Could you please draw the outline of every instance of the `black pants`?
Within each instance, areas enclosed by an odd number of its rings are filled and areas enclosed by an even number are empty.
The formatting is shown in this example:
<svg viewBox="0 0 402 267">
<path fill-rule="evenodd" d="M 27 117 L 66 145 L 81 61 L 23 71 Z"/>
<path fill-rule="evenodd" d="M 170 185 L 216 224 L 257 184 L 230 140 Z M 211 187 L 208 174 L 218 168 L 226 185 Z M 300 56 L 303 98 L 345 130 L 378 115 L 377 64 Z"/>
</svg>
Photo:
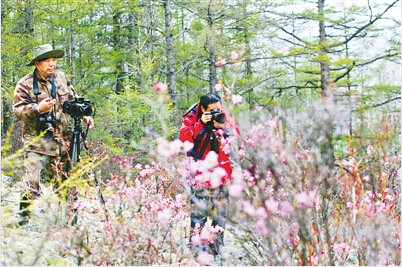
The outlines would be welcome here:
<svg viewBox="0 0 402 267">
<path fill-rule="evenodd" d="M 219 226 L 225 229 L 227 222 L 226 214 L 227 210 L 227 206 L 229 201 L 228 191 L 226 186 L 222 186 L 215 189 L 203 189 L 191 188 L 191 194 L 190 201 L 191 205 L 190 212 L 191 226 L 190 245 L 191 247 L 191 238 L 197 223 L 199 224 L 200 228 L 204 227 L 207 221 L 208 217 L 212 218 L 211 226 Z M 210 247 L 212 254 L 216 255 L 220 253 L 221 246 L 223 246 L 223 238 L 224 234 L 223 232 L 219 232 L 216 237 L 216 239 L 212 247 Z"/>
</svg>

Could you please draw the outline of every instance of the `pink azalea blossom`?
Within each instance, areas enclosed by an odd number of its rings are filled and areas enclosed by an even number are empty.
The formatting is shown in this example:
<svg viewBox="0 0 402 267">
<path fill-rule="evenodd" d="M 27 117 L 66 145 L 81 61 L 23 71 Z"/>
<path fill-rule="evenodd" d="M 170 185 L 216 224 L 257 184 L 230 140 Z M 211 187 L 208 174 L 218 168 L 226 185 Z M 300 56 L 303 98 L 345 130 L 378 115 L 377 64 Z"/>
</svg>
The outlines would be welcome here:
<svg viewBox="0 0 402 267">
<path fill-rule="evenodd" d="M 197 260 L 198 263 L 203 266 L 211 266 L 213 258 L 213 255 L 212 255 L 205 251 L 201 251 L 198 255 L 196 260 Z"/>
<path fill-rule="evenodd" d="M 240 197 L 243 191 L 243 187 L 241 185 L 237 184 L 232 184 L 228 186 L 228 190 L 231 197 L 238 198 Z"/>
<path fill-rule="evenodd" d="M 219 66 L 217 67 L 222 66 L 223 66 L 227 64 L 226 60 L 223 58 L 219 59 L 215 64 L 215 66 Z"/>
<path fill-rule="evenodd" d="M 332 250 L 339 253 L 347 253 L 349 250 L 349 245 L 346 243 L 336 243 L 332 245 Z"/>
<path fill-rule="evenodd" d="M 233 95 L 231 99 L 234 104 L 238 104 L 242 102 L 243 101 L 243 97 L 240 95 Z"/>
<path fill-rule="evenodd" d="M 344 159 L 342 161 L 342 166 L 347 168 L 348 167 L 353 167 L 355 165 L 355 161 L 353 157 L 352 159 L 348 160 Z"/>
<path fill-rule="evenodd" d="M 287 218 L 289 217 L 293 210 L 293 208 L 291 204 L 289 202 L 285 201 L 281 203 L 280 213 L 282 217 Z"/>
<path fill-rule="evenodd" d="M 315 266 L 317 266 L 319 263 L 319 261 L 318 257 L 310 256 L 309 257 L 309 262 Z"/>
<path fill-rule="evenodd" d="M 276 214 L 278 211 L 278 203 L 275 199 L 271 198 L 270 198 L 266 200 L 265 201 L 265 206 L 267 207 L 268 211 L 272 213 L 272 214 Z"/>
<path fill-rule="evenodd" d="M 371 156 L 374 154 L 374 147 L 371 145 L 370 144 L 367 148 L 367 153 L 370 157 Z"/>
<path fill-rule="evenodd" d="M 194 234 L 191 238 L 191 244 L 194 246 L 200 246 L 202 244 L 201 239 L 199 234 Z"/>
<path fill-rule="evenodd" d="M 251 202 L 247 200 L 246 200 L 244 201 L 243 202 L 243 211 L 250 216 L 253 216 L 255 213 L 255 209 Z"/>
<path fill-rule="evenodd" d="M 379 260 L 379 264 L 377 265 L 381 266 L 385 266 L 389 265 L 387 256 L 385 255 L 381 255 Z"/>
<path fill-rule="evenodd" d="M 214 239 L 215 233 L 214 233 L 212 228 L 207 226 L 203 228 L 202 229 L 200 235 L 199 235 L 202 242 L 202 243 L 206 244 L 213 243 Z"/>
<path fill-rule="evenodd" d="M 265 220 L 261 219 L 260 219 L 253 223 L 254 230 L 258 233 L 261 234 L 265 237 L 269 235 L 269 230 L 266 224 Z"/>
<path fill-rule="evenodd" d="M 194 143 L 187 141 L 186 140 L 183 144 L 183 151 L 186 152 L 190 151 L 194 146 Z"/>
<path fill-rule="evenodd" d="M 246 153 L 245 149 L 241 148 L 240 150 L 239 148 L 238 154 L 240 158 L 242 158 L 246 157 Z"/>
<path fill-rule="evenodd" d="M 394 201 L 395 196 L 387 194 L 386 193 L 385 200 L 386 200 L 391 203 L 392 202 Z"/>
<path fill-rule="evenodd" d="M 186 152 L 190 150 L 193 146 L 193 143 L 191 143 L 187 141 L 183 143 L 178 139 L 176 139 L 170 142 L 159 136 L 156 140 L 157 145 L 157 150 L 158 154 L 164 157 L 171 158 L 175 157 L 177 155 L 181 152 Z"/>
<path fill-rule="evenodd" d="M 197 162 L 200 162 L 199 170 L 201 171 L 205 170 L 212 169 L 217 166 L 218 166 L 218 155 L 216 152 L 212 151 L 210 151 L 206 156 L 204 160 Z"/>
<path fill-rule="evenodd" d="M 239 56 L 237 52 L 236 51 L 232 51 L 231 54 L 231 61 L 234 62 L 238 60 Z"/>
<path fill-rule="evenodd" d="M 165 224 L 169 223 L 171 216 L 172 218 L 172 213 L 173 213 L 171 209 L 169 208 L 167 208 L 163 210 L 159 212 L 158 211 L 157 218 L 157 219 L 160 223 Z"/>
<path fill-rule="evenodd" d="M 226 171 L 223 168 L 219 167 L 218 168 L 214 168 L 211 174 L 210 182 L 212 187 L 215 188 L 219 187 L 222 183 L 222 178 L 227 175 Z"/>
<path fill-rule="evenodd" d="M 267 213 L 265 208 L 263 207 L 258 207 L 255 212 L 255 216 L 259 217 L 259 218 L 263 219 L 267 218 Z"/>
<path fill-rule="evenodd" d="M 163 92 L 167 90 L 168 86 L 167 84 L 157 81 L 155 82 L 154 83 L 154 87 L 155 91 L 159 92 Z"/>
<path fill-rule="evenodd" d="M 175 197 L 177 207 L 178 206 L 185 206 L 187 202 L 187 198 L 185 194 L 179 194 L 181 193 L 177 194 Z"/>
<path fill-rule="evenodd" d="M 157 145 L 157 151 L 159 155 L 166 157 L 170 157 L 170 154 L 168 141 L 163 138 L 160 137 L 156 139 Z"/>
<path fill-rule="evenodd" d="M 306 192 L 304 191 L 300 193 L 295 196 L 296 201 L 298 202 L 301 208 L 307 208 L 314 205 L 317 201 L 316 191 L 314 190 L 312 191 Z"/>
<path fill-rule="evenodd" d="M 216 91 L 222 91 L 223 89 L 223 85 L 221 83 L 217 83 L 214 87 Z"/>
<path fill-rule="evenodd" d="M 304 159 L 302 158 L 307 158 L 310 152 L 308 152 L 310 151 L 306 149 L 302 149 L 296 153 L 296 159 L 299 160 Z"/>
<path fill-rule="evenodd" d="M 244 176 L 242 171 L 240 167 L 239 166 L 235 168 L 234 168 L 232 172 L 232 178 L 231 182 L 228 187 L 229 194 L 233 197 L 237 198 L 240 197 L 243 191 L 246 186 L 246 184 L 244 180 Z"/>
<path fill-rule="evenodd" d="M 236 138 L 235 136 L 230 136 L 226 138 L 221 138 L 221 143 L 223 152 L 224 152 L 228 155 L 229 155 L 232 149 L 232 145 L 235 144 Z M 221 130 L 218 131 L 222 131 L 222 135 L 223 135 L 223 131 Z"/>
</svg>

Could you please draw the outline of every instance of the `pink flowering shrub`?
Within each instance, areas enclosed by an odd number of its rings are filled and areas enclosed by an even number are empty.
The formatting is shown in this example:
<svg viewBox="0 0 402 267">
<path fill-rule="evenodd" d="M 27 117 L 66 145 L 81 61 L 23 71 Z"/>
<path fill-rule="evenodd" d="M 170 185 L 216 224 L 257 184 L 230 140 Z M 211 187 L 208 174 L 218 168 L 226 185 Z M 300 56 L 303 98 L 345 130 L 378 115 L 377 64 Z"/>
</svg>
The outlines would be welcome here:
<svg viewBox="0 0 402 267">
<path fill-rule="evenodd" d="M 226 236 L 232 229 L 236 244 L 244 250 L 241 256 L 245 265 L 262 265 L 268 263 L 275 265 L 343 265 L 353 256 L 361 264 L 400 264 L 400 201 L 400 188 L 396 186 L 400 183 L 400 153 L 392 155 L 387 151 L 379 152 L 374 145 L 368 146 L 359 153 L 331 149 L 330 143 L 334 142 L 328 122 L 336 113 L 320 117 L 316 115 L 325 113 L 315 112 L 315 125 L 311 128 L 309 114 L 300 114 L 300 120 L 296 123 L 289 118 L 273 118 L 254 125 L 240 122 L 243 128 L 241 139 L 227 138 L 220 141 L 225 152 L 231 154 L 233 162 L 233 178 L 228 187 L 230 198 L 229 213 L 227 217 L 232 228 L 225 229 Z M 191 158 L 180 156 L 186 146 L 175 140 L 167 143 L 160 139 L 159 144 L 165 147 L 165 158 L 176 162 L 177 170 L 183 185 L 196 185 L 202 187 L 209 183 L 215 187 L 220 186 L 219 181 L 224 174 L 217 165 L 216 154 L 210 153 L 205 160 L 196 162 Z M 215 241 L 211 238 L 217 230 L 206 226 L 204 230 L 192 238 L 193 245 L 201 246 Z M 287 133 L 282 125 L 286 119 L 290 125 L 299 125 L 299 130 L 292 134 Z M 375 154 L 378 158 L 373 165 L 363 164 L 367 159 L 374 160 Z M 198 263 L 209 264 L 209 258 L 205 257 Z M 176 147 L 175 152 L 171 152 L 170 146 Z M 380 225 L 383 230 L 377 231 Z M 178 173 L 171 173 L 172 177 Z"/>
<path fill-rule="evenodd" d="M 131 266 L 175 263 L 180 264 L 181 260 L 190 265 L 193 260 L 190 254 L 184 250 L 186 245 L 181 241 L 186 239 L 188 225 L 183 222 L 188 218 L 187 203 L 187 196 L 181 192 L 182 188 L 180 180 L 172 179 L 169 173 L 176 171 L 173 169 L 167 170 L 155 161 L 147 165 L 137 163 L 133 157 L 119 157 L 115 162 L 121 168 L 110 177 L 102 191 L 105 201 L 103 206 L 95 187 L 87 184 L 80 188 L 85 196 L 76 203 L 79 219 L 76 227 L 59 229 L 58 234 L 52 236 L 60 241 L 59 251 L 77 265 L 118 265 Z"/>
<path fill-rule="evenodd" d="M 223 66 L 227 64 L 227 62 L 224 58 L 220 58 L 215 64 L 215 66 L 219 66 L 217 67 Z"/>
<path fill-rule="evenodd" d="M 238 236 L 240 245 L 246 250 L 245 254 L 250 264 L 263 265 L 268 258 L 274 265 L 344 265 L 353 251 L 357 251 L 357 259 L 362 265 L 391 264 L 400 265 L 400 196 L 401 156 L 399 151 L 380 150 L 380 143 L 387 144 L 387 140 L 379 140 L 377 146 L 369 145 L 359 153 L 349 151 L 346 157 L 335 157 L 340 153 L 334 150 L 322 150 L 325 142 L 334 142 L 327 138 L 329 129 L 324 116 L 320 121 L 317 115 L 313 131 L 305 128 L 311 120 L 299 114 L 302 121 L 298 121 L 301 131 L 286 135 L 282 123 L 290 118 L 275 118 L 250 127 L 243 133 L 236 158 L 238 166 L 234 171 L 232 183 L 228 187 L 232 200 L 230 222 L 237 229 L 242 229 L 243 235 Z"/>
<path fill-rule="evenodd" d="M 153 85 L 156 92 L 163 92 L 167 90 L 168 86 L 168 85 L 162 82 L 159 81 L 155 81 Z"/>
<path fill-rule="evenodd" d="M 234 250 L 242 265 L 347 265 L 353 258 L 361 265 L 400 265 L 400 239 L 401 155 L 398 147 L 388 136 L 395 134 L 387 121 L 379 123 L 371 138 L 355 140 L 351 137 L 346 146 L 337 144 L 331 124 L 338 114 L 334 109 L 331 114 L 319 108 L 306 114 L 300 112 L 296 118 L 285 114 L 267 119 L 261 115 L 259 121 L 253 121 L 247 116 L 236 118 L 241 126 L 241 135 L 238 139 L 230 137 L 221 140 L 222 149 L 231 156 L 233 165 L 232 180 L 227 186 L 230 197 L 228 208 L 228 225 L 224 232 L 226 241 L 231 240 L 231 246 L 225 245 L 225 250 Z M 225 171 L 217 166 L 217 154 L 209 153 L 205 160 L 196 161 L 185 155 L 193 146 L 189 143 L 183 143 L 175 139 L 169 142 L 163 138 L 155 138 L 155 150 L 146 152 L 147 158 L 111 155 L 105 160 L 102 154 L 93 160 L 84 161 L 74 172 L 79 178 L 79 200 L 75 203 L 79 222 L 73 227 L 65 225 L 64 216 L 59 210 L 63 205 L 46 194 L 36 204 L 45 210 L 43 223 L 44 231 L 34 236 L 43 243 L 27 242 L 11 216 L 2 216 L 2 236 L 4 240 L 2 248 L 8 256 L 2 262 L 6 265 L 111 265 L 131 266 L 142 265 L 212 265 L 214 258 L 205 251 L 195 255 L 187 248 L 190 241 L 195 247 L 214 243 L 217 231 L 223 230 L 208 224 L 202 229 L 195 229 L 196 233 L 189 241 L 189 185 L 220 187 Z M 20 257 L 21 246 L 31 257 Z M 94 178 L 101 182 L 99 187 L 94 185 Z M 232 255 L 224 254 L 224 260 L 230 260 Z M 103 204 L 98 189 L 104 198 Z"/>
</svg>

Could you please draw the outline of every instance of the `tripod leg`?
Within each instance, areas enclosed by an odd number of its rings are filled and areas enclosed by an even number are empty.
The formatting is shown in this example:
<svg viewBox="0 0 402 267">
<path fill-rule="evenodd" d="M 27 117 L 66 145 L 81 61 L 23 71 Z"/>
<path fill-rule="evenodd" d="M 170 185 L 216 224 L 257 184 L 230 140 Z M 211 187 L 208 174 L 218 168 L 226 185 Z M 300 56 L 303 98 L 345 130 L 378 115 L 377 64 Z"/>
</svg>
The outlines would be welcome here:
<svg viewBox="0 0 402 267">
<path fill-rule="evenodd" d="M 101 188 L 96 175 L 96 172 L 94 172 L 94 178 L 95 184 L 97 188 L 98 193 L 100 201 L 103 207 L 105 214 L 107 222 L 108 220 L 109 222 L 109 216 L 108 211 L 106 207 L 106 205 L 102 192 Z"/>
<path fill-rule="evenodd" d="M 81 118 L 77 116 L 74 120 L 74 129 L 73 134 L 72 143 L 69 149 L 70 162 L 68 172 L 72 170 L 76 163 L 79 162 L 80 154 L 80 133 L 82 132 L 81 123 Z M 73 186 L 68 188 L 67 195 L 67 209 L 68 217 L 67 215 L 69 225 L 76 225 L 77 221 L 77 210 L 73 207 L 78 198 L 78 190 L 77 186 Z"/>
<path fill-rule="evenodd" d="M 68 188 L 67 197 L 67 211 L 68 225 L 74 226 L 77 222 L 77 210 L 78 209 L 74 208 L 75 204 L 78 199 L 78 192 L 76 187 L 75 186 L 71 188 Z"/>
<path fill-rule="evenodd" d="M 30 202 L 31 202 L 30 198 L 26 195 L 22 195 L 21 198 L 21 200 L 19 206 L 21 221 L 19 221 L 19 225 L 22 226 L 27 224 L 29 219 L 30 212 L 29 211 Z"/>
</svg>

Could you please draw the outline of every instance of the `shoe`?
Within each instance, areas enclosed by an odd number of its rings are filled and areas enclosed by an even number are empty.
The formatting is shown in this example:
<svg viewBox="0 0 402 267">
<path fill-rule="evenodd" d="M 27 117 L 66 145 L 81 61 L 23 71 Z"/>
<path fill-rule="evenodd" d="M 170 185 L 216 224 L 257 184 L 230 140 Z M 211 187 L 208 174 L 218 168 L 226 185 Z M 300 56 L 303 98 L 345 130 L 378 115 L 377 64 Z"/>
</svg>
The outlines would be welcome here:
<svg viewBox="0 0 402 267">
<path fill-rule="evenodd" d="M 32 232 L 40 233 L 44 231 L 43 227 L 39 225 L 34 225 L 36 224 L 28 223 L 30 224 L 26 224 L 24 230 L 29 233 L 34 233 Z"/>
<path fill-rule="evenodd" d="M 25 214 L 21 214 L 17 215 L 17 218 L 19 226 L 24 226 L 28 224 L 29 220 L 29 216 L 28 216 Z"/>
<path fill-rule="evenodd" d="M 23 226 L 27 225 L 29 220 L 21 220 L 17 223 L 21 226 Z"/>
<path fill-rule="evenodd" d="M 221 255 L 214 255 L 214 264 L 218 265 L 219 266 L 223 266 L 223 260 Z"/>
</svg>

